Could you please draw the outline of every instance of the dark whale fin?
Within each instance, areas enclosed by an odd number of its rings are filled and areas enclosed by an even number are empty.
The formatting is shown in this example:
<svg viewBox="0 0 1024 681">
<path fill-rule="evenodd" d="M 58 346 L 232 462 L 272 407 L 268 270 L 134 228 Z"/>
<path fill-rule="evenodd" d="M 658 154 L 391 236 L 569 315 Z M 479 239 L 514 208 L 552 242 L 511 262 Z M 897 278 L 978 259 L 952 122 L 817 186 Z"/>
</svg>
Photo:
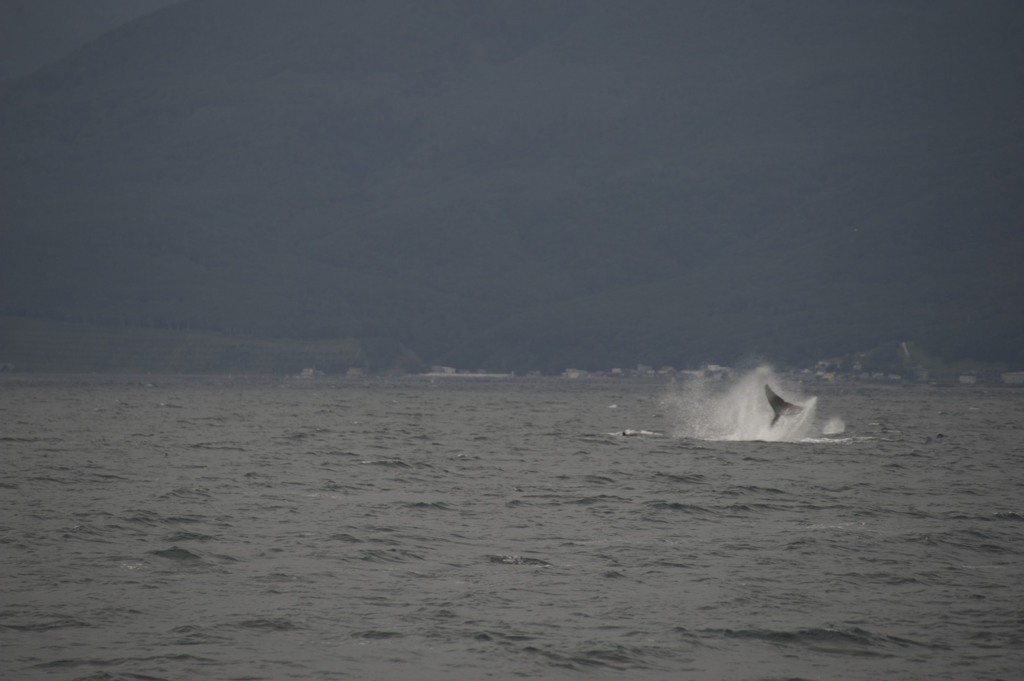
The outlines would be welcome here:
<svg viewBox="0 0 1024 681">
<path fill-rule="evenodd" d="M 778 395 L 766 384 L 765 391 L 768 401 L 774 412 L 774 417 L 770 426 L 774 426 L 781 416 L 789 414 L 799 413 L 803 408 L 786 401 Z"/>
</svg>

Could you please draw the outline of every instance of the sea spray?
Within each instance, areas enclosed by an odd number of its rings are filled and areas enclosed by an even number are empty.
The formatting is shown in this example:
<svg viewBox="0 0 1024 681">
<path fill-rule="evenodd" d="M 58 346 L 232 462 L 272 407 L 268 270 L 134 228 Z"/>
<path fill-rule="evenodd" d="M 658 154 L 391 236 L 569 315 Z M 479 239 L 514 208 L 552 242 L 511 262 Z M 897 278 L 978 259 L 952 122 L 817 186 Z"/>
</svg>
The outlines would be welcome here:
<svg viewBox="0 0 1024 681">
<path fill-rule="evenodd" d="M 844 420 L 842 418 L 833 416 L 827 420 L 822 429 L 822 434 L 827 436 L 843 434 L 846 428 Z"/>
<path fill-rule="evenodd" d="M 666 408 L 676 421 L 673 433 L 676 437 L 710 440 L 798 441 L 810 437 L 813 426 L 817 397 L 805 397 L 781 380 L 769 366 L 762 366 L 732 381 L 703 378 L 692 379 L 675 388 L 665 399 Z M 798 413 L 784 416 L 772 425 L 774 415 L 765 395 L 764 385 L 770 385 L 787 399 L 802 407 Z"/>
</svg>

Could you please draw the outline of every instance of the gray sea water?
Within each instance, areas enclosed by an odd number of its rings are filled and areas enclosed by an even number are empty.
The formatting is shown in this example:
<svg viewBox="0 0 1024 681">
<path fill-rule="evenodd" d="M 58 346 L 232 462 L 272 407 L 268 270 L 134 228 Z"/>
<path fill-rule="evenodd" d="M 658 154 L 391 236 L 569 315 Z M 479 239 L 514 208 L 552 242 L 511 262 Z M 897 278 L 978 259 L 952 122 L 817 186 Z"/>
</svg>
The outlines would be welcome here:
<svg viewBox="0 0 1024 681">
<path fill-rule="evenodd" d="M 354 379 L 4 376 L 0 384 L 0 678 L 13 679 L 1018 679 L 1024 669 L 1024 390 L 789 384 L 763 371 L 730 385 L 615 379 Z M 764 380 L 805 409 L 793 423 L 765 431 Z"/>
</svg>

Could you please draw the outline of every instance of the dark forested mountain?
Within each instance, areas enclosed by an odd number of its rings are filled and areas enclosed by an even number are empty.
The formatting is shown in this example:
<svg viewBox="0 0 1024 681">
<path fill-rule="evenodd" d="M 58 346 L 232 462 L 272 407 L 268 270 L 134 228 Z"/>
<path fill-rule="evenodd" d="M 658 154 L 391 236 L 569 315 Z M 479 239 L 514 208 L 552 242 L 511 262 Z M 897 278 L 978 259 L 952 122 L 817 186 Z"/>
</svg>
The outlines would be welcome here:
<svg viewBox="0 0 1024 681">
<path fill-rule="evenodd" d="M 1024 9 L 1014 2 L 933 0 L 858 3 L 640 0 L 329 0 L 184 0 L 118 29 L 0 91 L 0 314 L 108 325 L 211 329 L 264 337 L 376 339 L 412 351 L 424 361 L 497 369 L 727 362 L 752 353 L 789 363 L 907 339 L 944 356 L 1024 362 L 1024 155 Z"/>
</svg>

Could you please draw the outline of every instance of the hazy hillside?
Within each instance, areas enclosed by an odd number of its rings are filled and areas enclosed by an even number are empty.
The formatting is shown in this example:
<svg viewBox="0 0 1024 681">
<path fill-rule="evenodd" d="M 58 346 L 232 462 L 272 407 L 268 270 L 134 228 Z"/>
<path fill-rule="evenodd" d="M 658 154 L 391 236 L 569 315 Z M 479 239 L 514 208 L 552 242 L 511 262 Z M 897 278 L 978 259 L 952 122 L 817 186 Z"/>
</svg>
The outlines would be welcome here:
<svg viewBox="0 0 1024 681">
<path fill-rule="evenodd" d="M 65 54 L 112 28 L 178 0 L 6 0 L 0 4 L 0 80 L 25 74 Z"/>
<path fill-rule="evenodd" d="M 492 369 L 729 362 L 754 352 L 787 363 L 908 339 L 944 355 L 1024 362 L 1023 137 L 1024 9 L 1007 2 L 683 2 L 404 0 L 381 2 L 185 1 L 127 25 L 0 93 L 0 211 L 0 313 L 96 324 L 220 330 L 266 337 L 387 339 L 424 359 Z"/>
</svg>

